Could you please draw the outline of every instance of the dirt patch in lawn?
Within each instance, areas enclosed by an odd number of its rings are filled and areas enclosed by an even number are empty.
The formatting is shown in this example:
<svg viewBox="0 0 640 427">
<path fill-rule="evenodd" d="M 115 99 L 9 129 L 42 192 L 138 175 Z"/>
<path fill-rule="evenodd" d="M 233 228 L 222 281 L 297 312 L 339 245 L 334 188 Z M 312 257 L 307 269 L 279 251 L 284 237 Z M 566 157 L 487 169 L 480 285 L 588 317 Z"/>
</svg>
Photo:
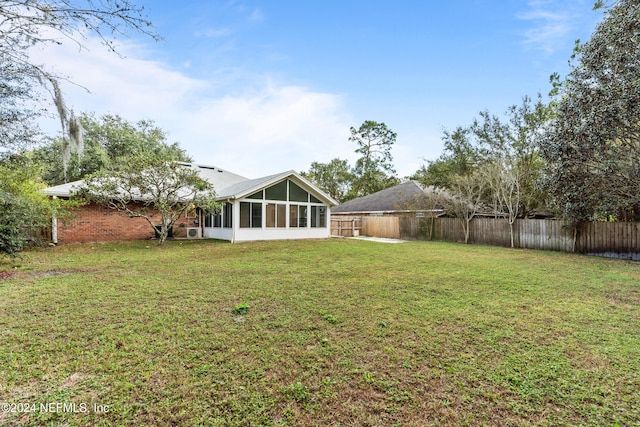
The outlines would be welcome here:
<svg viewBox="0 0 640 427">
<path fill-rule="evenodd" d="M 15 275 L 15 272 L 13 271 L 0 271 L 0 282 L 9 279 Z"/>
<path fill-rule="evenodd" d="M 72 273 L 76 271 L 67 271 L 53 270 L 50 270 L 46 271 L 38 272 L 30 274 L 30 277 L 38 278 L 43 277 L 48 277 L 66 275 L 67 275 Z"/>
</svg>

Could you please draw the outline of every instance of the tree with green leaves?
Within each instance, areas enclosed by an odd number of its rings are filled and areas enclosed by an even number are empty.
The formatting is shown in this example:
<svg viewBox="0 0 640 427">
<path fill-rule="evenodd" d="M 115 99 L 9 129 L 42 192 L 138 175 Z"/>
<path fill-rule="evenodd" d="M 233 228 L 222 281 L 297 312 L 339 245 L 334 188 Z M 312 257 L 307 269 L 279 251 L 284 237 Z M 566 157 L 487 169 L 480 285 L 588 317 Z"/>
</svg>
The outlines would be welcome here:
<svg viewBox="0 0 640 427">
<path fill-rule="evenodd" d="M 332 160 L 328 163 L 312 162 L 309 172 L 302 172 L 302 176 L 308 179 L 316 185 L 322 190 L 338 202 L 345 202 L 353 180 L 353 176 L 348 161 L 336 158 Z"/>
<path fill-rule="evenodd" d="M 538 139 L 553 116 L 553 108 L 550 104 L 543 102 L 540 93 L 535 101 L 527 96 L 523 97 L 521 105 L 511 105 L 506 112 L 507 122 L 502 121 L 499 117 L 491 115 L 487 112 L 480 113 L 481 121 L 475 120 L 472 126 L 472 131 L 477 137 L 480 143 L 482 157 L 501 166 L 507 175 L 517 177 L 518 181 L 512 189 L 517 191 L 518 209 L 521 216 L 525 216 L 535 210 L 546 207 L 546 195 L 539 184 L 545 164 L 540 154 Z"/>
<path fill-rule="evenodd" d="M 561 87 L 556 105 L 556 116 L 541 138 L 542 156 L 547 163 L 545 186 L 551 196 L 554 207 L 574 228 L 582 221 L 606 218 L 640 220 L 640 45 L 637 38 L 640 33 L 640 4 L 635 0 L 618 0 L 605 10 L 604 19 L 597 27 L 591 37 L 575 54 L 575 62 Z"/>
<path fill-rule="evenodd" d="M 452 182 L 457 176 L 462 176 L 470 174 L 481 161 L 480 154 L 476 146 L 470 136 L 471 128 L 459 126 L 454 131 L 444 130 L 443 134 L 444 151 L 438 159 L 430 161 L 414 174 L 413 179 L 417 180 L 426 186 L 433 186 L 441 188 L 451 188 Z"/>
<path fill-rule="evenodd" d="M 40 112 L 34 94 L 33 81 L 26 67 L 3 58 L 0 61 L 0 156 L 14 154 L 31 146 L 40 140 L 41 134 L 34 120 Z"/>
<path fill-rule="evenodd" d="M 117 53 L 116 38 L 131 32 L 144 34 L 158 40 L 159 36 L 151 31 L 151 22 L 145 18 L 144 9 L 135 5 L 132 0 L 3 0 L 0 4 L 0 71 L 0 88 L 13 85 L 18 79 L 22 88 L 29 87 L 28 91 L 3 91 L 0 95 L 0 103 L 11 103 L 14 114 L 30 116 L 33 112 L 40 113 L 45 109 L 34 110 L 22 102 L 25 98 L 32 101 L 43 101 L 32 97 L 39 93 L 37 87 L 49 92 L 61 124 L 64 169 L 71 152 L 82 153 L 82 133 L 78 122 L 72 111 L 65 103 L 60 83 L 68 77 L 59 75 L 46 65 L 34 62 L 30 56 L 33 46 L 46 46 L 51 44 L 74 43 L 81 49 L 85 48 L 87 37 L 98 36 L 108 49 Z M 0 120 L 0 134 L 15 131 L 15 125 L 21 121 L 12 120 L 8 121 Z M 18 138 L 1 141 L 6 145 L 21 140 Z"/>
<path fill-rule="evenodd" d="M 351 127 L 349 141 L 357 144 L 355 152 L 361 155 L 353 169 L 354 179 L 350 193 L 349 198 L 361 197 L 395 185 L 399 182 L 392 164 L 392 158 L 391 150 L 398 136 L 383 123 L 367 120 L 357 129 Z"/>
<path fill-rule="evenodd" d="M 188 162 L 192 160 L 177 143 L 167 143 L 167 134 L 150 120 L 141 120 L 136 123 L 132 123 L 117 115 L 103 115 L 98 118 L 91 114 L 82 114 L 79 118 L 83 129 L 84 153 L 82 157 L 72 154 L 69 160 L 65 178 L 65 172 L 61 160 L 63 153 L 61 138 L 56 139 L 49 145 L 34 151 L 34 158 L 43 165 L 44 171 L 43 178 L 49 185 L 57 185 L 65 182 L 78 180 L 109 167 L 117 162 L 119 158 L 133 156 L 140 152 L 152 151 L 164 153 L 171 160 Z"/>
<path fill-rule="evenodd" d="M 27 157 L 14 155 L 15 156 L 6 156 L 0 160 L 0 209 L 0 254 L 5 254 L 13 257 L 29 243 L 40 243 L 41 232 L 51 226 L 51 219 L 53 215 L 61 216 L 62 208 L 70 203 L 59 200 L 51 200 L 39 191 L 47 186 L 38 180 L 40 172 L 38 166 Z"/>
<path fill-rule="evenodd" d="M 520 206 L 518 211 L 522 217 L 534 210 L 543 207 L 545 203 L 545 195 L 538 184 L 544 166 L 538 144 L 539 136 L 552 116 L 552 108 L 538 95 L 537 101 L 525 96 L 520 105 L 513 105 L 508 108 L 504 118 L 482 111 L 472 124 L 466 127 L 459 127 L 452 131 L 445 130 L 443 140 L 445 148 L 443 153 L 437 160 L 430 162 L 415 174 L 424 185 L 435 185 L 450 189 L 458 176 L 465 176 L 488 165 L 517 165 L 519 183 L 517 187 Z"/>
<path fill-rule="evenodd" d="M 200 208 L 209 212 L 219 211 L 219 203 L 215 201 L 216 195 L 212 184 L 200 177 L 197 170 L 175 161 L 165 153 L 154 151 L 143 151 L 119 160 L 110 167 L 88 177 L 79 193 L 81 197 L 90 202 L 95 202 L 125 213 L 131 217 L 139 217 L 145 219 L 153 229 L 157 230 L 159 236 L 158 243 L 161 247 L 165 242 L 176 221 L 190 209 Z"/>
</svg>

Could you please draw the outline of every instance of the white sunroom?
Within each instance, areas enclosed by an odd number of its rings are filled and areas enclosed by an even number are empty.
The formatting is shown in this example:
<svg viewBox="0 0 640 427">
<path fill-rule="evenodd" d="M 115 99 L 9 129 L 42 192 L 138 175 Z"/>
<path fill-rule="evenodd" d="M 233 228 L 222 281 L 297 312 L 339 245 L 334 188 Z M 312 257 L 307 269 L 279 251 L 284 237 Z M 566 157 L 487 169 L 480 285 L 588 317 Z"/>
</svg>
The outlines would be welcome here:
<svg viewBox="0 0 640 427">
<path fill-rule="evenodd" d="M 294 171 L 290 171 L 262 178 L 251 180 L 215 168 L 189 165 L 200 170 L 201 176 L 213 183 L 219 200 L 224 205 L 219 213 L 201 213 L 202 237 L 226 240 L 234 242 L 261 240 L 311 239 L 330 238 L 330 209 L 338 203 Z"/>
</svg>

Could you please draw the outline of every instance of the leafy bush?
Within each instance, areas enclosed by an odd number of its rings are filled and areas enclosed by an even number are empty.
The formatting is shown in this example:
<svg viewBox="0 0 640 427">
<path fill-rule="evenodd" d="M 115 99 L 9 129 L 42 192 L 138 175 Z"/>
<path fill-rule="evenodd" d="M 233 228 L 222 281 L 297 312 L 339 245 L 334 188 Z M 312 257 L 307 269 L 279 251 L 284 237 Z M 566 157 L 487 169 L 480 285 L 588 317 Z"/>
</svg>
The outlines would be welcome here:
<svg viewBox="0 0 640 427">
<path fill-rule="evenodd" d="M 23 249 L 28 237 L 23 226 L 24 220 L 24 202 L 11 194 L 0 191 L 0 252 L 8 255 L 13 258 L 19 251 Z"/>
<path fill-rule="evenodd" d="M 65 217 L 64 208 L 71 207 L 77 204 L 59 199 L 52 200 L 40 191 L 46 186 L 35 177 L 39 175 L 39 170 L 27 156 L 14 156 L 7 158 L 0 158 L 0 175 L 2 179 L 0 183 L 0 254 L 5 254 L 13 257 L 29 243 L 41 241 L 42 231 L 49 227 L 53 214 L 59 218 Z"/>
</svg>

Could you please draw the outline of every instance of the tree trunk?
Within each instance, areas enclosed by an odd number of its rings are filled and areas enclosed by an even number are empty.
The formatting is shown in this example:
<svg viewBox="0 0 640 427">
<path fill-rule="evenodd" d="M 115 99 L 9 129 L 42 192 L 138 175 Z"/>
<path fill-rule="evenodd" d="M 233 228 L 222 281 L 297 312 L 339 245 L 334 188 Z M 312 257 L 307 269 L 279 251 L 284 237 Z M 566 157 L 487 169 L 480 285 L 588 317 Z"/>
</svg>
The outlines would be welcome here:
<svg viewBox="0 0 640 427">
<path fill-rule="evenodd" d="M 163 246 L 168 236 L 169 232 L 169 228 L 165 223 L 161 224 L 160 229 L 158 233 L 159 237 L 158 238 L 158 246 Z"/>
<path fill-rule="evenodd" d="M 514 242 L 514 223 L 513 221 L 509 221 L 510 231 L 510 236 L 511 248 L 513 248 L 515 247 Z"/>
<path fill-rule="evenodd" d="M 435 218 L 432 214 L 431 222 L 431 226 L 429 232 L 429 241 L 432 241 L 433 239 L 433 231 L 435 224 Z"/>
<path fill-rule="evenodd" d="M 466 244 L 468 244 L 469 237 L 470 231 L 470 219 L 466 219 L 465 222 L 466 226 L 462 228 L 464 228 L 465 245 Z"/>
</svg>

